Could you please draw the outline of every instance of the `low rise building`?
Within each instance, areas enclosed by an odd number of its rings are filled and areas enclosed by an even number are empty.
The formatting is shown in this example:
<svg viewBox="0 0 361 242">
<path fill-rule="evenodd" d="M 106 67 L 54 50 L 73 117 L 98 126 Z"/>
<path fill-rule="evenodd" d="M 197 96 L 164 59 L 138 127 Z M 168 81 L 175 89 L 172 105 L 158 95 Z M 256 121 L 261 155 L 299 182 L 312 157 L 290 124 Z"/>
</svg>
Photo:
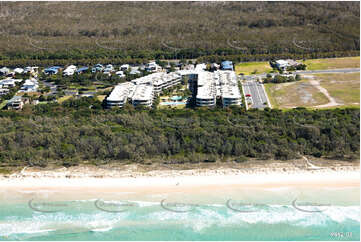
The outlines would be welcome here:
<svg viewBox="0 0 361 242">
<path fill-rule="evenodd" d="M 134 92 L 131 98 L 131 103 L 132 101 L 133 106 L 140 106 L 151 107 L 153 103 L 154 94 L 153 93 L 153 86 L 151 85 L 139 84 L 141 85 L 136 85 L 135 91 Z"/>
<path fill-rule="evenodd" d="M 156 62 L 149 62 L 151 63 L 147 63 L 145 66 L 145 70 L 149 72 L 156 72 L 161 70 L 162 69 L 160 65 L 159 67 L 158 63 L 157 65 Z"/>
<path fill-rule="evenodd" d="M 78 68 L 74 65 L 71 65 L 67 67 L 63 72 L 63 76 L 69 76 L 74 75 L 74 74 L 77 69 Z"/>
<path fill-rule="evenodd" d="M 242 101 L 242 97 L 239 89 L 237 76 L 235 72 L 231 71 L 219 71 L 220 83 L 220 90 L 222 101 L 223 107 L 226 107 L 232 105 L 241 105 Z"/>
<path fill-rule="evenodd" d="M 1 69 L 0 67 L 0 75 L 7 75 L 10 71 L 10 69 L 6 67 L 2 67 Z"/>
<path fill-rule="evenodd" d="M 25 80 L 24 84 L 21 86 L 20 91 L 23 92 L 36 92 L 38 88 L 39 87 L 38 82 L 36 79 L 32 78 L 33 79 L 29 79 Z"/>
<path fill-rule="evenodd" d="M 0 88 L 0 96 L 8 94 L 10 91 L 9 89 L 4 88 Z"/>
<path fill-rule="evenodd" d="M 204 71 L 198 73 L 197 85 L 196 104 L 196 105 L 201 107 L 206 106 L 210 107 L 216 105 L 216 96 L 217 92 L 216 85 L 214 77 L 214 73 Z"/>
<path fill-rule="evenodd" d="M 15 68 L 14 71 L 15 74 L 20 74 L 24 73 L 24 69 L 22 68 Z"/>
<path fill-rule="evenodd" d="M 106 104 L 108 108 L 117 107 L 122 107 L 127 103 L 128 99 L 129 98 L 133 96 L 136 86 L 136 85 L 131 82 L 126 82 L 124 83 L 118 84 L 113 90 L 106 100 Z"/>
<path fill-rule="evenodd" d="M 290 67 L 295 67 L 301 64 L 299 63 L 298 62 L 291 59 L 284 60 L 280 59 L 282 60 L 278 60 L 274 63 L 276 63 L 276 67 L 281 70 L 285 70 Z"/>
<path fill-rule="evenodd" d="M 28 73 L 33 75 L 37 75 L 38 73 L 39 67 L 34 66 L 32 67 L 29 66 L 24 68 L 24 73 L 26 74 Z"/>
<path fill-rule="evenodd" d="M 0 80 L 0 88 L 11 88 L 16 86 L 16 83 L 18 83 L 22 82 L 22 79 L 16 79 L 8 78 L 10 79 L 6 79 Z"/>
<path fill-rule="evenodd" d="M 25 98 L 24 98 L 21 96 L 14 96 L 14 97 L 9 100 L 8 100 L 7 104 L 7 108 L 10 109 L 19 110 L 23 108 L 24 104 L 29 103 L 29 100 Z"/>
<path fill-rule="evenodd" d="M 81 74 L 89 70 L 89 67 L 83 66 L 85 67 L 81 67 L 76 70 L 77 75 L 78 74 Z"/>
<path fill-rule="evenodd" d="M 130 69 L 130 65 L 128 64 L 124 64 L 120 66 L 120 71 L 128 71 Z"/>
<path fill-rule="evenodd" d="M 44 73 L 48 75 L 50 75 L 57 74 L 61 68 L 60 66 L 54 66 L 44 69 Z"/>
<path fill-rule="evenodd" d="M 224 70 L 228 70 L 233 71 L 234 69 L 233 70 L 233 65 L 232 61 L 223 61 L 221 64 L 221 69 Z"/>
</svg>

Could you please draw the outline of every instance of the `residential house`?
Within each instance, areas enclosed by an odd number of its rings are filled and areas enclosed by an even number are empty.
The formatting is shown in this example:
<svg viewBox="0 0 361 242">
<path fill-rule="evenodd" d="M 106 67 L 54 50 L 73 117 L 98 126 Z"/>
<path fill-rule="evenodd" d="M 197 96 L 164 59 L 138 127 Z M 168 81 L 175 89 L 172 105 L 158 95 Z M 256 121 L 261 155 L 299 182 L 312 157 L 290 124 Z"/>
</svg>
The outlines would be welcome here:
<svg viewBox="0 0 361 242">
<path fill-rule="evenodd" d="M 10 69 L 6 67 L 4 67 L 0 69 L 0 75 L 7 75 L 10 71 Z"/>
</svg>

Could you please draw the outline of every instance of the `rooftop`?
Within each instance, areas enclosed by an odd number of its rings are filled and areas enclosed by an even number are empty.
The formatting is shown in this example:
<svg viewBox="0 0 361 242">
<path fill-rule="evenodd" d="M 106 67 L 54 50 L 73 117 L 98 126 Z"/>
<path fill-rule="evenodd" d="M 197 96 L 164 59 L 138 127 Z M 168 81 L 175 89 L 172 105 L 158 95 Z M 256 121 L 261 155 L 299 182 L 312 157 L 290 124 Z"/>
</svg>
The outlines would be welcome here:
<svg viewBox="0 0 361 242">
<path fill-rule="evenodd" d="M 125 100 L 128 96 L 132 95 L 135 89 L 135 85 L 133 83 L 129 82 L 125 82 L 125 83 L 118 84 L 113 90 L 109 96 L 107 97 L 107 101 L 120 101 Z"/>
<path fill-rule="evenodd" d="M 214 98 L 216 95 L 216 87 L 215 82 L 216 78 L 214 73 L 203 71 L 205 72 L 199 72 L 198 75 L 198 86 L 196 99 L 207 99 Z"/>
<path fill-rule="evenodd" d="M 153 87 L 154 86 L 141 84 L 136 86 L 134 93 L 132 97 L 133 100 L 143 101 L 147 101 L 152 99 L 153 97 Z"/>
</svg>

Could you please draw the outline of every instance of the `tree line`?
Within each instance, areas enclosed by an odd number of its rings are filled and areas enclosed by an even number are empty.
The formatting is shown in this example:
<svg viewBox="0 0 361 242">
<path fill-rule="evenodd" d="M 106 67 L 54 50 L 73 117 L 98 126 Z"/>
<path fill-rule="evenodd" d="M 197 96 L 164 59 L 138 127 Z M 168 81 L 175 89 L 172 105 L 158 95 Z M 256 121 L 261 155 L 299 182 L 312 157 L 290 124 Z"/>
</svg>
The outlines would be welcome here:
<svg viewBox="0 0 361 242">
<path fill-rule="evenodd" d="M 222 161 L 226 162 L 241 161 L 249 158 L 286 160 L 296 158 L 301 154 L 319 157 L 339 159 L 358 159 L 360 143 L 360 109 L 350 109 L 310 110 L 303 108 L 298 108 L 287 111 L 272 109 L 246 111 L 242 108 L 238 107 L 206 109 L 160 110 L 136 108 L 128 105 L 123 109 L 104 110 L 101 103 L 95 98 L 68 99 L 61 104 L 55 103 L 34 106 L 26 105 L 22 112 L 0 111 L 0 166 L 5 167 L 61 165 L 70 166 L 86 162 L 95 164 L 135 162 L 137 163 L 164 162 L 185 163 Z"/>
</svg>

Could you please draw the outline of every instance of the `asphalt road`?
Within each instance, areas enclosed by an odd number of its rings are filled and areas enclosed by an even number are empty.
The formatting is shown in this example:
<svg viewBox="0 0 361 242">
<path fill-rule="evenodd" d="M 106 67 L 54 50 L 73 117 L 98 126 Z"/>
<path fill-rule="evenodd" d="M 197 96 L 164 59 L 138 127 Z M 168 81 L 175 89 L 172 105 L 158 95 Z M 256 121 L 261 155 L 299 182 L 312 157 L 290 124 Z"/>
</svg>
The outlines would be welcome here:
<svg viewBox="0 0 361 242">
<path fill-rule="evenodd" d="M 296 74 L 314 74 L 333 73 L 351 73 L 360 72 L 360 68 L 345 68 L 343 69 L 339 69 L 321 70 L 312 70 L 306 71 L 308 70 L 302 71 L 296 71 L 292 73 Z M 258 74 L 256 75 L 250 75 L 244 76 L 245 81 L 246 80 L 250 80 L 261 79 L 266 78 L 266 74 Z"/>
<path fill-rule="evenodd" d="M 264 89 L 261 84 L 255 81 L 248 81 L 241 84 L 245 95 L 250 94 L 251 96 L 252 104 L 250 107 L 250 108 L 254 108 L 261 109 L 268 107 L 267 95 L 264 90 Z"/>
<path fill-rule="evenodd" d="M 318 70 L 306 71 L 308 70 L 302 71 L 297 71 L 294 73 L 299 74 L 313 74 L 330 73 L 349 73 L 360 72 L 360 68 L 345 68 L 343 69 L 338 69 L 322 70 Z"/>
</svg>

